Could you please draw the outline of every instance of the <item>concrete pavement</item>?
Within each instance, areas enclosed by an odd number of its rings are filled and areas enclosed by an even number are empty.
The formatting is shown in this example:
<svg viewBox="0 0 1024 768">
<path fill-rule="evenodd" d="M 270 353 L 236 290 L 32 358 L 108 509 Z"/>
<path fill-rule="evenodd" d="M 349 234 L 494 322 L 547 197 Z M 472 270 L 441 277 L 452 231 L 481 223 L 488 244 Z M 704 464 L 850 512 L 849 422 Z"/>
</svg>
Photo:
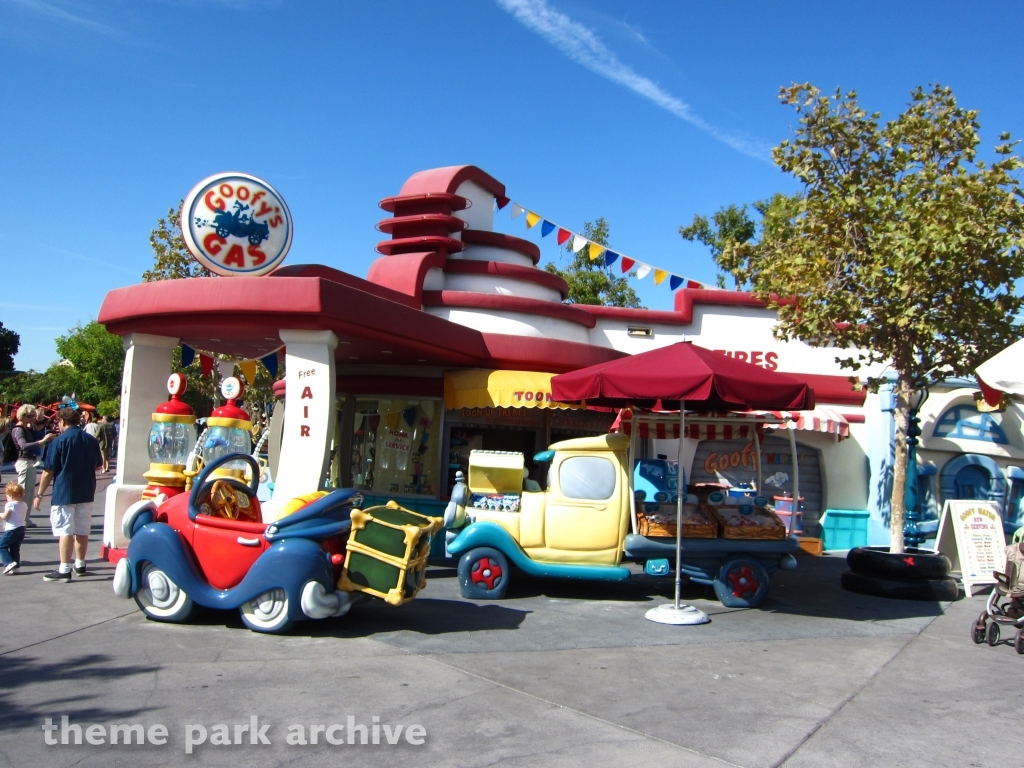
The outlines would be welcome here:
<svg viewBox="0 0 1024 768">
<path fill-rule="evenodd" d="M 712 615 L 711 625 L 672 628 L 644 621 L 643 612 L 668 596 L 670 584 L 644 578 L 613 586 L 520 579 L 503 602 L 477 603 L 460 599 L 453 569 L 431 569 L 428 587 L 411 605 L 396 609 L 374 600 L 359 605 L 342 619 L 303 623 L 287 636 L 263 636 L 246 631 L 235 613 L 207 612 L 189 626 L 148 622 L 132 602 L 117 599 L 110 590 L 111 566 L 91 559 L 89 576 L 66 584 L 41 581 L 55 560 L 56 546 L 46 530 L 29 533 L 21 576 L 0 578 L 0 766 L 326 765 L 405 766 L 745 766 L 997 766 L 1014 764 L 1012 735 L 1023 700 L 1024 662 L 1009 645 L 975 647 L 968 638 L 969 621 L 982 609 L 982 596 L 945 604 L 888 601 L 842 592 L 837 582 L 845 565 L 841 557 L 801 558 L 798 570 L 776 575 L 770 602 L 761 610 L 727 610 L 694 588 L 685 597 Z M 42 723 L 66 715 L 75 723 L 167 725 L 167 745 L 44 745 Z M 350 715 L 356 724 L 423 725 L 425 744 L 325 744 L 287 745 L 289 725 L 346 724 Z M 268 744 L 196 747 L 186 756 L 186 726 L 249 724 L 251 715 L 268 725 Z"/>
</svg>

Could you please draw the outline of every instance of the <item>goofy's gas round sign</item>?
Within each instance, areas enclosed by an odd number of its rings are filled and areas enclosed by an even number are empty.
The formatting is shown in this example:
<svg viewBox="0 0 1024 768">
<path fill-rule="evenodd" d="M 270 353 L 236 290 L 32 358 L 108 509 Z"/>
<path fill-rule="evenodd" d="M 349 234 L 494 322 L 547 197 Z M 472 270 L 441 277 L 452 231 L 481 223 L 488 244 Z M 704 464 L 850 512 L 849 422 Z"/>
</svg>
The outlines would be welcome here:
<svg viewBox="0 0 1024 768">
<path fill-rule="evenodd" d="M 282 197 L 269 183 L 250 175 L 236 172 L 225 172 L 208 177 L 194 187 L 184 201 L 181 214 L 181 229 L 186 246 L 199 262 L 214 273 L 225 276 L 257 276 L 267 273 L 282 263 L 291 245 L 293 230 L 291 215 Z"/>
</svg>

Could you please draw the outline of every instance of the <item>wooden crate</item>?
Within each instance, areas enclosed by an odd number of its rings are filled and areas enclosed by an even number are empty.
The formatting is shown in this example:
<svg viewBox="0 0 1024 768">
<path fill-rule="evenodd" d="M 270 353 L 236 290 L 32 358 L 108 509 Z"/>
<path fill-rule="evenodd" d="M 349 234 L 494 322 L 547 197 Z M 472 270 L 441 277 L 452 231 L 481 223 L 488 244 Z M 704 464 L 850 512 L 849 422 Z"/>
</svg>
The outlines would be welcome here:
<svg viewBox="0 0 1024 768">
<path fill-rule="evenodd" d="M 700 505 L 719 522 L 723 538 L 745 540 L 778 540 L 787 538 L 786 527 L 769 507 L 754 507 L 752 512 L 745 514 L 740 511 L 739 506 L 725 505 L 715 506 L 709 505 Z"/>
<path fill-rule="evenodd" d="M 675 521 L 677 509 L 674 505 L 666 504 L 661 506 L 657 517 L 653 519 L 647 515 L 641 510 L 637 510 L 638 531 L 642 536 L 675 538 L 677 531 Z M 682 534 L 684 538 L 716 538 L 718 534 L 718 524 L 716 520 L 708 515 L 696 505 L 689 504 L 684 506 L 683 513 L 683 527 Z"/>
<path fill-rule="evenodd" d="M 400 605 L 413 599 L 425 583 L 425 569 L 432 534 L 440 527 L 442 521 L 403 508 L 393 501 L 386 505 L 351 512 L 352 528 L 347 547 L 345 564 L 337 587 L 344 591 L 360 591 L 380 597 L 391 605 Z"/>
<path fill-rule="evenodd" d="M 823 541 L 821 538 L 797 536 L 799 547 L 799 553 L 817 556 L 823 555 Z"/>
</svg>

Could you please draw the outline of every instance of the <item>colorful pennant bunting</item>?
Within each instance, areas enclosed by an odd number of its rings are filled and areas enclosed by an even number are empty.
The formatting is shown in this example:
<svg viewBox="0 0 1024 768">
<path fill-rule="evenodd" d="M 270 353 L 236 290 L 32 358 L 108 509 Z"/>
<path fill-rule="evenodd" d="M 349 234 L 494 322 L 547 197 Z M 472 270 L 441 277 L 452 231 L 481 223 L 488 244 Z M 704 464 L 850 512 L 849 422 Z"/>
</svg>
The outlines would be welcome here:
<svg viewBox="0 0 1024 768">
<path fill-rule="evenodd" d="M 204 378 L 211 375 L 214 365 L 214 361 L 212 357 L 200 353 L 200 363 L 202 375 Z"/>
<path fill-rule="evenodd" d="M 527 228 L 532 228 L 541 222 L 541 236 L 545 237 L 557 229 L 556 241 L 560 247 L 568 243 L 573 253 L 580 253 L 586 246 L 589 259 L 595 261 L 603 255 L 603 264 L 607 268 L 619 261 L 622 273 L 627 274 L 636 266 L 636 278 L 643 279 L 653 271 L 655 285 L 660 285 L 668 278 L 670 290 L 675 291 L 684 286 L 689 289 L 700 289 L 706 287 L 701 282 L 660 269 L 607 249 L 604 245 L 593 241 L 583 235 L 575 233 L 505 197 L 495 197 L 495 206 L 499 211 L 511 202 L 511 218 L 516 218 L 525 212 Z"/>
<path fill-rule="evenodd" d="M 261 358 L 261 361 L 269 372 L 272 378 L 276 379 L 278 371 L 278 361 L 277 354 L 276 352 Z"/>
<path fill-rule="evenodd" d="M 181 365 L 183 368 L 191 365 L 195 358 L 195 350 L 187 345 L 182 343 L 181 348 Z"/>
<path fill-rule="evenodd" d="M 255 383 L 257 371 L 257 364 L 255 360 L 250 360 L 239 363 L 238 365 L 248 385 L 253 386 Z"/>
</svg>

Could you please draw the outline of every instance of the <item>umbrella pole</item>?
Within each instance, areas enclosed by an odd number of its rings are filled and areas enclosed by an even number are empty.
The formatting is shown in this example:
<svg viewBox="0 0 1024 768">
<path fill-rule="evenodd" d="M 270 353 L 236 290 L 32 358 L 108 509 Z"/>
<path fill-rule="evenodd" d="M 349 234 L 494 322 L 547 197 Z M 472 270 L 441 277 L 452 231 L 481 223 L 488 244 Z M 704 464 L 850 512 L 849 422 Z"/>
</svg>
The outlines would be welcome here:
<svg viewBox="0 0 1024 768">
<path fill-rule="evenodd" d="M 755 451 L 756 473 L 756 491 L 755 495 L 764 495 L 762 488 L 762 468 L 761 449 L 759 433 L 757 426 L 755 424 L 753 439 Z"/>
<path fill-rule="evenodd" d="M 792 536 L 794 531 L 796 518 L 799 507 L 800 490 L 799 485 L 799 463 L 794 429 L 789 426 L 789 440 L 793 462 L 793 508 L 791 513 L 787 535 Z"/>
<path fill-rule="evenodd" d="M 636 502 L 633 477 L 634 471 L 638 424 L 636 416 L 635 409 L 631 408 L 630 413 L 630 436 L 627 460 L 627 469 L 629 496 L 631 519 L 631 529 L 633 534 L 638 534 L 638 525 L 636 509 Z"/>
<path fill-rule="evenodd" d="M 679 401 L 679 442 L 677 472 L 677 520 L 674 603 L 660 605 L 647 611 L 645 615 L 645 619 L 658 623 L 672 625 L 692 625 L 709 623 L 710 619 L 706 614 L 693 606 L 681 605 L 682 510 L 686 491 L 683 463 L 684 456 L 685 402 Z"/>
<path fill-rule="evenodd" d="M 674 604 L 677 612 L 680 608 L 681 580 L 681 564 L 682 514 L 683 502 L 685 494 L 684 472 L 683 468 L 684 458 L 685 410 L 685 403 L 680 400 L 679 409 L 679 435 L 677 461 L 677 524 L 675 574 L 675 600 Z"/>
</svg>

